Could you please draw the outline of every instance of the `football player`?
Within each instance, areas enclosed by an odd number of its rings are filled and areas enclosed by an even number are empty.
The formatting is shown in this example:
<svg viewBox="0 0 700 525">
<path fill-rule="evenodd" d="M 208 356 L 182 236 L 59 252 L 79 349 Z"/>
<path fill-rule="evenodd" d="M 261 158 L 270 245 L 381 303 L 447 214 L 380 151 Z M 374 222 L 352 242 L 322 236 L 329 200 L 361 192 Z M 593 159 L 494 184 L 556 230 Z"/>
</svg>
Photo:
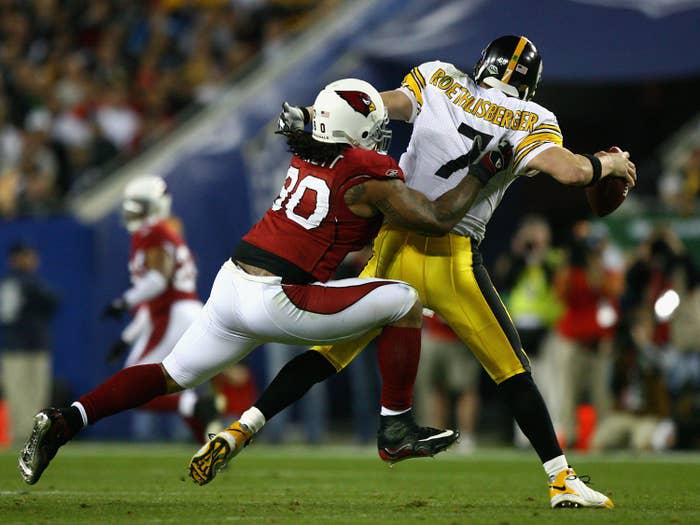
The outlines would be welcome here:
<svg viewBox="0 0 700 525">
<path fill-rule="evenodd" d="M 23 479 L 30 484 L 36 483 L 60 446 L 69 441 L 80 429 L 105 417 L 141 405 L 158 396 L 196 386 L 242 358 L 263 342 L 274 341 L 290 344 L 322 344 L 351 340 L 369 331 L 380 331 L 378 346 L 381 367 L 391 368 L 401 383 L 381 392 L 384 403 L 400 412 L 411 405 L 411 391 L 417 369 L 417 359 L 401 360 L 400 353 L 419 354 L 422 305 L 414 288 L 400 281 L 383 279 L 360 279 L 328 280 L 347 253 L 364 247 L 376 234 L 385 219 L 393 224 L 431 234 L 444 234 L 452 229 L 470 206 L 479 191 L 508 160 L 513 151 L 505 142 L 471 165 L 469 175 L 434 202 L 404 184 L 402 169 L 385 153 L 390 138 L 387 111 L 378 92 L 366 82 L 347 78 L 326 86 L 317 96 L 313 133 L 298 131 L 288 133 L 288 145 L 294 154 L 280 194 L 261 220 L 246 234 L 217 274 L 208 300 L 201 313 L 161 364 L 136 365 L 123 369 L 69 407 L 44 409 L 35 416 L 33 430 L 19 456 L 19 466 Z M 190 463 L 190 475 L 197 484 L 207 484 L 226 463 L 240 451 L 269 415 L 250 409 L 246 417 L 216 435 L 195 454 Z M 401 417 L 386 424 L 386 446 L 434 455 L 453 443 L 458 433 L 417 426 L 412 420 Z M 312 376 L 302 381 L 314 383 L 336 370 L 320 353 L 306 352 Z"/>
<path fill-rule="evenodd" d="M 196 293 L 196 266 L 191 252 L 181 235 L 182 225 L 171 213 L 171 196 L 162 177 L 149 175 L 140 177 L 130 182 L 125 189 L 122 205 L 122 218 L 124 225 L 131 235 L 131 244 L 128 264 L 132 286 L 108 305 L 103 312 L 103 317 L 121 318 L 126 311 L 135 311 L 133 321 L 123 330 L 120 338 L 110 349 L 108 360 L 113 363 L 129 350 L 125 365 L 160 363 L 173 348 L 184 332 L 199 314 L 203 306 Z M 204 442 L 209 424 L 215 424 L 218 414 L 213 397 L 209 395 L 198 395 L 194 389 L 154 399 L 141 408 L 155 412 L 168 412 L 180 414 L 198 441 Z"/>
<path fill-rule="evenodd" d="M 635 185 L 636 171 L 628 152 L 616 153 L 575 154 L 563 146 L 562 134 L 554 114 L 531 100 L 541 79 L 542 59 L 534 44 L 523 36 L 502 36 L 488 44 L 470 75 L 447 63 L 436 61 L 415 66 L 404 78 L 400 88 L 380 94 L 390 117 L 414 124 L 410 142 L 399 163 L 406 176 L 407 186 L 423 193 L 430 199 L 437 199 L 463 181 L 470 164 L 487 148 L 504 139 L 514 145 L 513 163 L 488 181 L 462 218 L 446 236 L 430 237 L 411 231 L 396 222 L 385 222 L 374 243 L 374 255 L 360 276 L 400 279 L 415 287 L 423 304 L 444 319 L 481 363 L 507 399 L 516 420 L 538 454 L 548 477 L 551 507 L 613 507 L 609 497 L 586 486 L 569 465 L 557 441 L 548 410 L 530 374 L 529 363 L 514 326 L 483 265 L 478 248 L 486 233 L 486 226 L 510 184 L 519 177 L 530 177 L 541 171 L 562 184 L 580 186 L 596 184 L 601 178 L 611 176 L 625 178 L 630 188 Z M 338 370 L 344 368 L 377 332 L 371 332 L 354 341 L 315 348 Z M 313 109 L 285 105 L 280 120 L 286 130 L 303 128 Z M 286 395 L 275 389 L 276 379 L 261 399 Z M 280 375 L 297 369 L 293 359 Z M 418 358 L 405 353 L 403 359 Z M 389 380 L 381 369 L 383 382 Z"/>
</svg>

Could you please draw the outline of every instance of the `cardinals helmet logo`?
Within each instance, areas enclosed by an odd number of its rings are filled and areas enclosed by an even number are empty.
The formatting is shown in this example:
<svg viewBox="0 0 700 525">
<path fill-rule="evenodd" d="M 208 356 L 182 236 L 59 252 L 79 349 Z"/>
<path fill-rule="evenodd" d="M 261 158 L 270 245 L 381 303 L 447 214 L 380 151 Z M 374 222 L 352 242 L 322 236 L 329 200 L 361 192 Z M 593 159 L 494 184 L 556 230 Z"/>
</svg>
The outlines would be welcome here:
<svg viewBox="0 0 700 525">
<path fill-rule="evenodd" d="M 349 91 L 334 91 L 343 99 L 356 111 L 364 116 L 367 116 L 377 108 L 369 96 L 365 93 L 360 91 Z"/>
</svg>

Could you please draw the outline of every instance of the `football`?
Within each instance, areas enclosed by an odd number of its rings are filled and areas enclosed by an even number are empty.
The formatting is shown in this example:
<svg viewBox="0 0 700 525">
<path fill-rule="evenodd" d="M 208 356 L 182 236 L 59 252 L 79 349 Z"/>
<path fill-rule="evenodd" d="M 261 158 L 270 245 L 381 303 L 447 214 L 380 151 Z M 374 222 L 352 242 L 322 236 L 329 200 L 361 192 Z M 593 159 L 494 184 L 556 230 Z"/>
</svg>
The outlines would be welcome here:
<svg viewBox="0 0 700 525">
<path fill-rule="evenodd" d="M 593 186 L 585 188 L 587 200 L 592 210 L 596 216 L 601 217 L 607 216 L 614 211 L 624 202 L 629 190 L 627 182 L 623 179 L 618 177 L 605 177 Z M 608 149 L 609 152 L 622 152 L 620 148 L 614 146 Z"/>
</svg>

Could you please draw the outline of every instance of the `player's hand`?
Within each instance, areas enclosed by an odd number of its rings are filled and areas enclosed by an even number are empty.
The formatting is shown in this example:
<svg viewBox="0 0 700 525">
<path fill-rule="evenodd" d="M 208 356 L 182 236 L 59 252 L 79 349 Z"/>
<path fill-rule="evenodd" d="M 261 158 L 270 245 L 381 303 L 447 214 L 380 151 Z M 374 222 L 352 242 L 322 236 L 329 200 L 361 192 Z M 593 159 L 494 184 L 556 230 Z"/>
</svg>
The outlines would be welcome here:
<svg viewBox="0 0 700 525">
<path fill-rule="evenodd" d="M 122 355 L 126 353 L 130 346 L 129 344 L 124 341 L 120 338 L 112 344 L 106 356 L 106 360 L 107 364 L 112 365 L 116 364 L 120 359 Z"/>
<path fill-rule="evenodd" d="M 513 149 L 511 144 L 507 140 L 502 139 L 496 148 L 488 151 L 477 161 L 470 166 L 469 170 L 469 174 L 475 177 L 484 185 L 497 173 L 503 170 L 510 164 L 513 154 Z"/>
<path fill-rule="evenodd" d="M 101 317 L 103 319 L 111 318 L 120 319 L 123 315 L 128 309 L 128 305 L 124 299 L 120 297 L 114 300 L 105 307 L 102 312 Z"/>
<path fill-rule="evenodd" d="M 303 109 L 296 106 L 291 106 L 288 102 L 284 102 L 282 106 L 283 110 L 279 116 L 278 127 L 279 131 L 287 132 L 292 131 L 303 130 L 305 125 L 305 117 Z"/>
<path fill-rule="evenodd" d="M 596 152 L 596 156 L 603 161 L 603 159 L 611 163 L 611 172 L 606 176 L 612 176 L 625 179 L 629 189 L 633 188 L 636 184 L 637 177 L 635 164 L 630 159 L 630 155 L 628 151 L 615 152 L 605 151 Z"/>
</svg>

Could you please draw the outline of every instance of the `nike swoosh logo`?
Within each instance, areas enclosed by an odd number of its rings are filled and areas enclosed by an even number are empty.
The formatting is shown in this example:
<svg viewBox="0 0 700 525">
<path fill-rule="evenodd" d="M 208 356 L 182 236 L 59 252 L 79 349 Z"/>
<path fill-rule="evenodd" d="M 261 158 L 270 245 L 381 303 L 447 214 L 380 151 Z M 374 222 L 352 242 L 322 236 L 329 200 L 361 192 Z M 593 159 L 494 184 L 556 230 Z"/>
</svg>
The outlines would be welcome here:
<svg viewBox="0 0 700 525">
<path fill-rule="evenodd" d="M 558 486 L 554 485 L 550 485 L 550 488 L 560 491 L 564 492 L 567 488 L 566 485 Z"/>
<path fill-rule="evenodd" d="M 426 442 L 431 440 L 438 439 L 445 437 L 448 437 L 454 435 L 454 432 L 451 430 L 447 430 L 439 434 L 431 436 L 428 438 L 422 439 L 418 441 L 420 442 Z"/>
</svg>

